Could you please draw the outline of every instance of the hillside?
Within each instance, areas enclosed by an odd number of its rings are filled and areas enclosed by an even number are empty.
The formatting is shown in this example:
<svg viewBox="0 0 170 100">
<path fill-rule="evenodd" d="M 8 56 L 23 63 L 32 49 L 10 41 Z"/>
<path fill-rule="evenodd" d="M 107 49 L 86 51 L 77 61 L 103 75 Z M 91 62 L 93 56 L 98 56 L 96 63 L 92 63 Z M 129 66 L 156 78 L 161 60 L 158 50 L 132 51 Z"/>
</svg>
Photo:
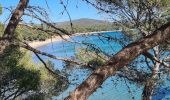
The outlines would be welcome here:
<svg viewBox="0 0 170 100">
<path fill-rule="evenodd" d="M 84 18 L 80 19 L 72 20 L 74 31 L 75 32 L 79 32 L 77 33 L 82 32 L 87 32 L 102 31 L 110 31 L 118 29 L 118 28 L 117 26 L 112 24 L 112 23 L 107 21 L 101 20 L 91 19 Z M 70 25 L 70 21 L 67 21 L 63 22 L 59 22 L 55 23 L 56 26 L 60 28 L 62 28 L 68 31 L 72 31 Z"/>
<path fill-rule="evenodd" d="M 88 19 L 84 18 L 82 19 L 72 20 L 74 33 L 92 32 L 99 31 L 109 31 L 116 30 L 116 28 L 119 28 L 115 25 L 111 25 L 113 24 L 111 22 L 103 21 L 104 20 Z M 58 35 L 54 33 L 50 33 L 50 34 L 43 31 L 39 30 L 36 29 L 38 27 L 42 27 L 40 26 L 42 25 L 38 24 L 34 26 L 36 28 L 34 29 L 27 28 L 26 26 L 21 25 L 16 29 L 16 33 L 20 34 L 21 38 L 22 38 L 27 41 L 35 41 L 35 40 L 39 41 L 43 41 L 49 38 L 51 38 L 51 36 Z M 66 22 L 61 22 L 55 23 L 56 27 L 64 29 L 69 32 L 71 33 L 72 29 L 71 31 L 70 22 L 68 21 L 64 21 Z M 3 30 L 4 26 L 0 24 L 0 35 L 1 37 L 3 33 L 2 29 Z M 49 28 L 47 29 L 49 30 L 53 30 L 55 29 Z M 44 27 L 45 29 L 45 26 Z"/>
<path fill-rule="evenodd" d="M 78 26 L 89 26 L 102 25 L 111 24 L 111 22 L 106 21 L 102 20 L 90 19 L 86 18 L 82 18 L 80 19 L 72 20 L 73 25 Z M 56 25 L 59 26 L 63 26 L 70 25 L 70 21 L 65 21 L 63 22 L 57 22 Z"/>
</svg>

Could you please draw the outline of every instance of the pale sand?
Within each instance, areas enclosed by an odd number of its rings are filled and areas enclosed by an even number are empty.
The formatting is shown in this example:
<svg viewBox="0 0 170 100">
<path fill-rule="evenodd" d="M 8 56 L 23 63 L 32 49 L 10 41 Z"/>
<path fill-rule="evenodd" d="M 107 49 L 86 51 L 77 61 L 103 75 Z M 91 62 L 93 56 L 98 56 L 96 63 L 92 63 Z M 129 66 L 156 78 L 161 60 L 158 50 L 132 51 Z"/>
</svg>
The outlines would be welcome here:
<svg viewBox="0 0 170 100">
<path fill-rule="evenodd" d="M 37 48 L 42 46 L 47 45 L 54 42 L 61 41 L 63 39 L 59 36 L 55 36 L 55 37 L 50 38 L 52 39 L 47 39 L 44 41 L 34 41 L 29 43 L 30 46 L 34 48 Z M 71 38 L 69 36 L 65 35 L 64 34 L 63 38 L 66 39 Z"/>
<path fill-rule="evenodd" d="M 52 39 L 47 39 L 44 41 L 34 41 L 29 43 L 30 46 L 34 48 L 36 48 L 47 45 L 51 43 L 63 40 L 60 36 L 54 36 L 56 37 L 52 37 Z M 113 32 L 111 31 L 102 31 L 98 32 L 92 32 L 80 33 L 76 33 L 70 36 L 66 35 L 63 35 L 64 40 L 65 39 L 69 39 L 70 37 L 77 36 L 85 35 L 88 34 L 86 35 L 91 34 L 99 33 L 106 32 Z"/>
</svg>

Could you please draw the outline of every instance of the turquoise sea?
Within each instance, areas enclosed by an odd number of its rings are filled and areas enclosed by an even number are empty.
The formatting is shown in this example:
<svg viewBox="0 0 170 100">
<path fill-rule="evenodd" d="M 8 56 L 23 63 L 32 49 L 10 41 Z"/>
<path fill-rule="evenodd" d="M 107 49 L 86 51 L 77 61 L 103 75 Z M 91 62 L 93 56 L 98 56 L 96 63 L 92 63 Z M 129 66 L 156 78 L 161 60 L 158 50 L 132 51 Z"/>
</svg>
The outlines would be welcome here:
<svg viewBox="0 0 170 100">
<path fill-rule="evenodd" d="M 137 84 L 130 84 L 132 83 L 125 79 L 121 79 L 114 76 L 112 76 L 105 81 L 101 87 L 96 90 L 89 98 L 88 100 L 141 100 L 141 96 L 143 88 L 144 87 Z M 111 36 L 111 37 L 120 39 L 124 37 L 121 32 L 107 32 L 105 33 L 96 33 L 92 35 L 84 36 L 76 36 L 71 38 L 70 40 L 78 42 L 84 42 L 97 45 L 95 46 L 99 48 L 100 48 L 104 53 L 109 55 L 113 55 L 117 52 L 122 49 L 122 44 L 119 44 L 119 41 L 112 41 L 112 39 L 106 38 L 106 37 Z M 76 51 L 76 48 L 85 47 L 85 45 L 76 43 L 72 43 L 61 41 L 57 42 L 55 42 L 51 44 L 40 47 L 38 49 L 45 52 L 61 57 L 65 57 L 70 58 L 75 55 Z M 91 72 L 86 69 L 75 69 L 71 71 L 70 70 L 70 74 L 69 79 L 71 83 L 68 88 L 68 89 L 63 92 L 58 96 L 51 97 L 55 100 L 62 100 L 73 90 L 85 79 L 89 76 Z M 157 94 L 152 98 L 155 100 L 169 100 L 168 95 L 170 99 L 170 89 L 169 85 L 170 85 L 169 81 L 166 81 L 164 86 L 158 89 Z M 54 62 L 56 70 L 57 69 L 62 70 L 64 66 L 64 62 L 51 59 L 50 60 Z M 131 40 L 126 40 L 123 45 L 127 45 L 130 41 Z M 33 55 L 34 60 L 37 61 L 39 60 L 34 56 Z M 43 59 L 50 59 L 47 57 L 43 57 Z M 105 37 L 101 37 L 104 36 L 106 36 Z"/>
</svg>

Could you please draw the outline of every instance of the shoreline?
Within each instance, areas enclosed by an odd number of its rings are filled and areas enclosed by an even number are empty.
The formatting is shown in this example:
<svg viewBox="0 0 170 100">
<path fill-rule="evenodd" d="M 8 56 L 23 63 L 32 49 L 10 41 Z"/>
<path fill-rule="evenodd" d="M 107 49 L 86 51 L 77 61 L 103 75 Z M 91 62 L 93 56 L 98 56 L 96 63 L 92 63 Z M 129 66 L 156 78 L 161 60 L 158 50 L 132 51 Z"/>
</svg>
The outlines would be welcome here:
<svg viewBox="0 0 170 100">
<path fill-rule="evenodd" d="M 49 44 L 54 42 L 58 42 L 62 40 L 63 40 L 60 36 L 55 36 L 49 39 L 44 40 L 46 41 L 33 41 L 28 43 L 31 47 L 36 48 L 38 48 Z M 63 37 L 64 39 L 68 39 L 75 36 L 87 35 L 92 34 L 98 33 L 109 32 L 115 32 L 113 31 L 100 31 L 98 32 L 90 32 L 80 33 L 76 33 L 70 36 L 66 35 L 63 35 Z M 116 30 L 114 31 L 118 31 L 120 30 Z"/>
<path fill-rule="evenodd" d="M 33 41 L 28 43 L 31 47 L 36 48 L 38 48 L 49 44 L 54 42 L 58 42 L 62 40 L 63 39 L 59 36 L 54 36 L 54 37 L 47 39 L 44 41 Z M 63 35 L 63 38 L 67 39 L 70 38 L 68 35 Z"/>
</svg>

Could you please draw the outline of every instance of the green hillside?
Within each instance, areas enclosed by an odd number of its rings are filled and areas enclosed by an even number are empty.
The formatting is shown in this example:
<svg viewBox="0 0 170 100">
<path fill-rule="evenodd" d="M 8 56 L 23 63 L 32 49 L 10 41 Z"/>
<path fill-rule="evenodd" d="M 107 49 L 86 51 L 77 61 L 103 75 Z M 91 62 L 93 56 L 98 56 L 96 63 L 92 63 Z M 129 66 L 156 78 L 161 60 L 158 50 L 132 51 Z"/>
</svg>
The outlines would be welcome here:
<svg viewBox="0 0 170 100">
<path fill-rule="evenodd" d="M 73 28 L 71 28 L 70 21 L 60 22 L 54 23 L 54 24 L 57 28 L 61 28 L 65 30 L 69 33 L 73 32 L 72 31 L 73 29 L 74 33 L 77 33 L 89 32 L 100 31 L 110 31 L 119 29 L 119 27 L 115 25 L 114 25 L 110 22 L 102 20 L 91 19 L 81 18 L 83 19 L 72 20 Z M 43 26 L 39 24 L 37 24 L 32 27 L 33 28 L 28 28 L 28 27 L 23 25 L 19 25 L 16 31 L 20 36 L 20 38 L 21 38 L 27 41 L 43 41 L 49 38 L 51 38 L 51 36 L 54 36 L 58 34 L 51 32 L 46 33 L 48 32 L 46 32 L 38 29 L 39 28 L 48 29 L 48 30 L 52 31 L 56 31 L 55 30 L 49 27 L 47 28 L 46 25 L 43 25 Z M 0 24 L 0 30 L 1 28 L 0 35 L 1 36 L 2 36 L 4 28 L 2 24 Z"/>
</svg>

